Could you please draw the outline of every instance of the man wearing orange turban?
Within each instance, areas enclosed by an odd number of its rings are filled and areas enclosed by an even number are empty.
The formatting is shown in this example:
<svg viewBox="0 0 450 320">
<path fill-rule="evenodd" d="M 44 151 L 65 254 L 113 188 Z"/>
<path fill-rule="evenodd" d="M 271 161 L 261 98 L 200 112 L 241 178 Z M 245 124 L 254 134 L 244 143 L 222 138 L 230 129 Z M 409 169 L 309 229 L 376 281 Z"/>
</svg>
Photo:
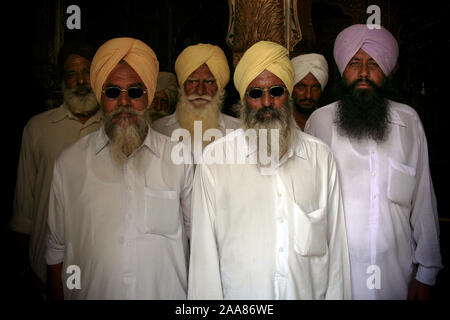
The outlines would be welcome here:
<svg viewBox="0 0 450 320">
<path fill-rule="evenodd" d="M 179 100 L 176 107 L 176 112 L 173 114 L 155 121 L 152 125 L 154 129 L 166 135 L 171 136 L 174 131 L 181 128 L 186 129 L 191 138 L 196 138 L 200 140 L 199 146 L 208 144 L 211 141 L 202 141 L 203 133 L 209 129 L 219 129 L 222 136 L 226 134 L 226 129 L 235 129 L 239 127 L 239 123 L 238 119 L 221 113 L 223 97 L 225 93 L 224 89 L 228 82 L 230 73 L 227 60 L 225 54 L 218 46 L 202 43 L 190 46 L 184 49 L 178 57 L 175 63 L 175 70 L 180 88 L 179 93 Z M 194 120 L 201 123 L 200 137 L 195 132 Z"/>
<path fill-rule="evenodd" d="M 207 147 L 204 154 L 243 150 L 244 163 L 202 163 L 197 166 L 193 190 L 192 231 L 188 299 L 244 299 L 248 300 L 301 299 L 350 299 L 350 276 L 344 216 L 341 200 L 338 172 L 331 152 L 325 144 L 295 127 L 292 115 L 292 105 L 289 101 L 294 79 L 294 74 L 287 49 L 273 42 L 263 41 L 255 44 L 246 51 L 236 68 L 234 80 L 242 99 L 241 117 L 243 127 L 216 141 Z M 261 146 L 267 142 L 261 134 L 270 130 L 279 132 L 280 141 L 272 140 L 269 154 L 278 161 L 270 168 L 262 162 Z M 258 143 L 250 138 L 258 134 Z M 284 135 L 286 144 L 283 148 L 281 141 Z M 258 162 L 252 161 L 257 155 Z"/>
<path fill-rule="evenodd" d="M 56 160 L 49 202 L 48 235 L 46 258 L 50 273 L 50 285 L 54 297 L 69 299 L 186 299 L 187 286 L 188 238 L 190 234 L 190 201 L 192 174 L 192 165 L 175 165 L 171 160 L 171 151 L 174 145 L 169 138 L 152 130 L 143 115 L 153 99 L 158 71 L 158 61 L 153 50 L 141 41 L 130 38 L 117 38 L 108 41 L 98 49 L 91 65 L 91 82 L 93 90 L 104 111 L 106 125 L 67 148 Z"/>
</svg>

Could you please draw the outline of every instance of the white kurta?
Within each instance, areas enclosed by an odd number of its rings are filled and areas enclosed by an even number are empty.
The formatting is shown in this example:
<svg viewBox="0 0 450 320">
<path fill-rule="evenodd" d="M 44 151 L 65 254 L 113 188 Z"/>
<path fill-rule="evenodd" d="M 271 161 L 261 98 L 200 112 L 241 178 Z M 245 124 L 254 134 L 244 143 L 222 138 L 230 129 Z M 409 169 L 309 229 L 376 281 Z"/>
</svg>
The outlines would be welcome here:
<svg viewBox="0 0 450 320">
<path fill-rule="evenodd" d="M 312 114 L 305 127 L 305 131 L 325 141 L 331 148 L 335 156 L 341 181 L 346 219 L 352 278 L 352 290 L 354 299 L 406 299 L 409 287 L 413 277 L 426 284 L 433 285 L 438 271 L 442 267 L 439 246 L 439 228 L 435 197 L 429 170 L 427 143 L 422 125 L 416 112 L 408 106 L 390 101 L 391 118 L 389 127 L 390 132 L 386 141 L 380 144 L 368 139 L 359 142 L 339 134 L 334 120 L 337 107 L 336 102 L 319 109 Z"/>
<path fill-rule="evenodd" d="M 173 143 L 166 137 L 150 129 L 142 146 L 127 159 L 122 171 L 113 165 L 107 136 L 102 129 L 82 139 L 64 151 L 55 163 L 54 173 L 50 197 L 48 225 L 50 230 L 46 258 L 49 265 L 63 263 L 62 279 L 65 299 L 185 299 L 187 291 L 188 239 L 190 224 L 190 202 L 193 174 L 192 165 L 173 165 L 170 156 Z M 66 284 L 70 275 L 66 271 L 70 265 L 79 266 L 81 273 L 81 289 L 70 289 Z"/>
<path fill-rule="evenodd" d="M 188 299 L 341 299 L 350 298 L 350 276 L 344 217 L 337 172 L 333 156 L 326 144 L 296 129 L 295 140 L 292 147 L 283 158 L 275 174 L 271 175 L 262 174 L 257 164 L 198 164 L 194 178 L 191 250 Z M 237 138 L 245 133 L 241 128 L 206 147 L 205 153 L 212 149 L 235 150 Z M 245 155 L 250 156 L 253 152 L 245 145 Z"/>
</svg>

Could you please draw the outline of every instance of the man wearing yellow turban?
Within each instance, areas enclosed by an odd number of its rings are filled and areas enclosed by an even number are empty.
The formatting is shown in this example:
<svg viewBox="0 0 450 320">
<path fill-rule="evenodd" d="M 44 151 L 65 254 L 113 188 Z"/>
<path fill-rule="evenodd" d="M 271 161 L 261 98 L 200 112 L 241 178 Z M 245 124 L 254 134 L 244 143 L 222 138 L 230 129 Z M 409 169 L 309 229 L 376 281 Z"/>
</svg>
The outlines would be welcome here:
<svg viewBox="0 0 450 320">
<path fill-rule="evenodd" d="M 176 112 L 172 115 L 160 119 L 151 124 L 154 129 L 170 137 L 175 130 L 182 128 L 187 130 L 191 138 L 195 138 L 200 140 L 199 146 L 208 144 L 211 141 L 203 141 L 203 133 L 210 129 L 218 129 L 222 135 L 225 135 L 227 129 L 235 129 L 239 127 L 239 123 L 238 119 L 221 113 L 223 99 L 225 93 L 224 89 L 228 82 L 230 73 L 227 60 L 223 51 L 217 46 L 210 44 L 199 44 L 190 46 L 184 49 L 176 60 L 175 66 L 179 87 L 179 100 L 176 107 Z M 199 121 L 202 129 L 197 132 L 202 135 L 196 134 L 194 121 Z"/>
<path fill-rule="evenodd" d="M 54 297 L 69 299 L 185 299 L 187 290 L 187 274 L 188 238 L 190 234 L 190 198 L 193 172 L 192 165 L 175 165 L 171 160 L 171 150 L 175 145 L 169 138 L 151 129 L 144 116 L 153 98 L 158 71 L 158 61 L 153 50 L 141 41 L 130 38 L 117 38 L 108 41 L 97 50 L 91 65 L 91 82 L 93 90 L 105 113 L 105 126 L 67 148 L 56 160 L 49 202 L 48 235 L 46 258 L 50 273 L 50 285 Z"/>
<path fill-rule="evenodd" d="M 236 68 L 234 80 L 241 97 L 241 128 L 214 142 L 205 149 L 204 156 L 213 152 L 243 152 L 243 162 L 203 163 L 197 166 L 194 180 L 192 230 L 188 298 L 193 299 L 347 299 L 351 297 L 349 261 L 343 208 L 341 202 L 339 178 L 332 153 L 325 144 L 295 127 L 292 115 L 292 92 L 294 73 L 286 48 L 272 42 L 264 41 L 255 44 L 246 51 Z M 272 161 L 270 167 L 262 160 L 268 156 L 260 150 L 268 150 Z M 268 144 L 266 136 L 271 136 Z"/>
</svg>

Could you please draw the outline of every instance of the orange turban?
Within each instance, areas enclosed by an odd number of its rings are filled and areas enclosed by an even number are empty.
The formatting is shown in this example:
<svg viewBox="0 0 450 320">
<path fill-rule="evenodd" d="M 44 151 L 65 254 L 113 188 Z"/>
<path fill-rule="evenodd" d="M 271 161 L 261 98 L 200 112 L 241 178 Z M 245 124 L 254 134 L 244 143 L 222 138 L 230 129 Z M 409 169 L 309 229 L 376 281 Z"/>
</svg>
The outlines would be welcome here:
<svg viewBox="0 0 450 320">
<path fill-rule="evenodd" d="M 149 105 L 152 101 L 155 93 L 159 68 L 159 63 L 155 54 L 151 48 L 141 41 L 136 39 L 123 37 L 112 39 L 103 44 L 97 51 L 91 63 L 90 74 L 91 86 L 99 102 L 101 101 L 102 89 L 104 83 L 111 72 L 121 60 L 126 61 L 137 73 L 145 85 L 147 90 Z"/>
</svg>

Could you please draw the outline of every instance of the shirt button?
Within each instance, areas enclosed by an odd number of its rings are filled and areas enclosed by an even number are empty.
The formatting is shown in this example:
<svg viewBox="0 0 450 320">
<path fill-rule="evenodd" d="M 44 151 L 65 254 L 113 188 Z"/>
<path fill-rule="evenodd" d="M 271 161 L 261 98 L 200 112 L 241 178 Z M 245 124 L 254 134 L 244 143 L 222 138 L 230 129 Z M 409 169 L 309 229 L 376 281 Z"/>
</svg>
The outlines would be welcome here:
<svg viewBox="0 0 450 320">
<path fill-rule="evenodd" d="M 281 246 L 281 248 L 279 248 L 279 252 L 282 253 L 284 252 L 284 250 Z"/>
<path fill-rule="evenodd" d="M 279 219 L 280 223 L 284 223 L 284 218 L 281 218 Z"/>
<path fill-rule="evenodd" d="M 376 175 L 375 171 L 374 173 L 373 171 L 372 176 L 375 177 Z"/>
<path fill-rule="evenodd" d="M 375 199 L 378 197 L 375 195 L 372 197 Z"/>
</svg>

